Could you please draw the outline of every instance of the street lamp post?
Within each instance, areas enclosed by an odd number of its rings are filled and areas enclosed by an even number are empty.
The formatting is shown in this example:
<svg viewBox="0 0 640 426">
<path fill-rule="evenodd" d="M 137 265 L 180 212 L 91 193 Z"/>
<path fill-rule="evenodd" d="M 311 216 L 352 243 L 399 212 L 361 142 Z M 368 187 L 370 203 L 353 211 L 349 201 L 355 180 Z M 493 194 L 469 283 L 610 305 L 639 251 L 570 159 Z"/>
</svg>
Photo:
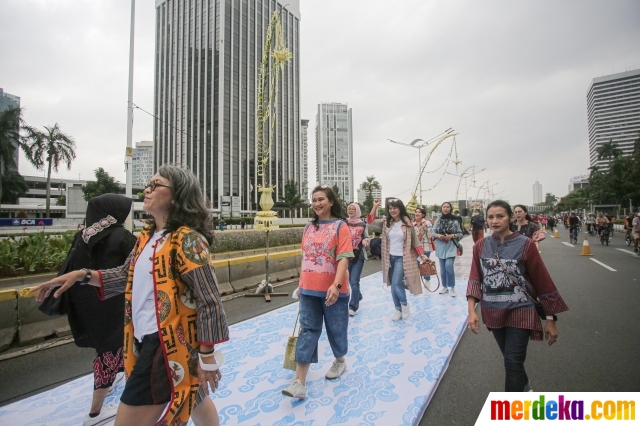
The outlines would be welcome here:
<svg viewBox="0 0 640 426">
<path fill-rule="evenodd" d="M 135 21 L 135 0 L 131 0 L 131 13 L 130 36 L 129 69 L 128 92 L 127 115 L 127 145 L 125 155 L 126 181 L 126 196 L 132 199 L 132 138 L 133 116 L 133 83 L 134 61 L 134 43 Z M 126 222 L 126 226 L 131 232 L 133 229 L 133 204 L 132 202 L 131 210 Z"/>
<path fill-rule="evenodd" d="M 418 149 L 419 155 L 419 163 L 418 174 L 422 166 L 421 157 L 421 148 L 425 147 L 438 138 L 442 136 L 454 132 L 453 128 L 450 128 L 432 138 L 426 141 L 421 139 L 415 139 L 409 144 L 401 142 L 396 141 L 391 139 L 386 139 L 390 141 L 390 142 Z M 420 205 L 422 206 L 422 181 L 421 177 L 419 181 L 420 201 Z"/>
</svg>

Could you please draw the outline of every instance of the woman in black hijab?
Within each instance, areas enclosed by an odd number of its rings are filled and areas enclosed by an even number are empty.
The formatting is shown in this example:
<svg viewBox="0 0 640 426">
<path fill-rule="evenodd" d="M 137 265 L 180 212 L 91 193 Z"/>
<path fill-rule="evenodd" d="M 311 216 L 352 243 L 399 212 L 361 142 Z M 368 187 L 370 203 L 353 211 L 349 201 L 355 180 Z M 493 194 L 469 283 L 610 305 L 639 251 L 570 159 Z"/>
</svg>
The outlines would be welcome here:
<svg viewBox="0 0 640 426">
<path fill-rule="evenodd" d="M 116 414 L 117 406 L 103 406 L 103 402 L 112 389 L 118 373 L 123 371 L 123 348 L 124 294 L 101 301 L 94 287 L 76 285 L 64 293 L 68 310 L 68 318 L 76 346 L 95 348 L 97 355 L 93 363 L 94 379 L 94 388 L 92 404 L 89 414 L 85 416 L 84 425 L 89 426 L 100 424 Z M 86 268 L 97 270 L 113 268 L 123 264 L 134 247 L 136 238 L 122 226 L 131 209 L 132 199 L 116 194 L 105 194 L 93 198 L 89 201 L 86 213 L 86 227 L 76 234 L 73 244 L 76 248 L 69 270 L 76 270 Z M 124 378 L 122 373 L 119 378 Z"/>
</svg>

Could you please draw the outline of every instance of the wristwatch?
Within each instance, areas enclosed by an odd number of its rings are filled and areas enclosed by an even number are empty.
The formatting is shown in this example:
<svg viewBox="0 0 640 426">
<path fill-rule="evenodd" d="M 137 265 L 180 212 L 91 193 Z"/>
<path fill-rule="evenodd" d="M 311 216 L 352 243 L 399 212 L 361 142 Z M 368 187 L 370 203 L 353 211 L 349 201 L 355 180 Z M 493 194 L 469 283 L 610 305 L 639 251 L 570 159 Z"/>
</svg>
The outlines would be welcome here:
<svg viewBox="0 0 640 426">
<path fill-rule="evenodd" d="M 83 271 L 85 271 L 85 275 L 83 279 L 80 283 L 82 285 L 87 284 L 90 279 L 91 279 L 92 275 L 91 270 L 87 268 L 82 268 Z"/>
<path fill-rule="evenodd" d="M 335 287 L 339 290 L 341 290 L 342 286 L 342 284 L 340 283 L 334 283 Z"/>
</svg>

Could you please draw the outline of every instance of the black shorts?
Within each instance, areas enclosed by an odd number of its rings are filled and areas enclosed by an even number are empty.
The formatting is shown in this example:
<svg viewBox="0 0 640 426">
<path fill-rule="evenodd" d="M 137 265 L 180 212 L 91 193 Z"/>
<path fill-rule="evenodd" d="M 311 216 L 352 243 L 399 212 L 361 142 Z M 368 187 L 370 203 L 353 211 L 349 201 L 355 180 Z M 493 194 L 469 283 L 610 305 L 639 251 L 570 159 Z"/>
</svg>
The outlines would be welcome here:
<svg viewBox="0 0 640 426">
<path fill-rule="evenodd" d="M 120 399 L 124 403 L 131 406 L 158 405 L 164 405 L 171 401 L 171 386 L 166 368 L 161 342 L 157 333 L 143 336 L 142 342 L 134 341 L 139 353 L 139 355 L 133 370 L 126 383 L 125 388 Z"/>
</svg>

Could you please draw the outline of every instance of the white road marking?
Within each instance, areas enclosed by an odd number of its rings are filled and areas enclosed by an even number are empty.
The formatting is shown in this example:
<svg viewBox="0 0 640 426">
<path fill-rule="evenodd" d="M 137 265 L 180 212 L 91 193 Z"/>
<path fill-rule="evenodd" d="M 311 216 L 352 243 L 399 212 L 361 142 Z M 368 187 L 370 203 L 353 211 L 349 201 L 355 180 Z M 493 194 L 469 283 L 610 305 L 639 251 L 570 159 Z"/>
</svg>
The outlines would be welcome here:
<svg viewBox="0 0 640 426">
<path fill-rule="evenodd" d="M 575 246 L 571 244 L 566 242 L 562 242 L 563 244 L 570 247 L 575 248 Z"/>
<path fill-rule="evenodd" d="M 617 248 L 615 249 L 632 255 L 637 256 L 635 252 L 629 250 Z"/>
<path fill-rule="evenodd" d="M 617 270 L 612 268 L 609 266 L 593 258 L 590 258 L 590 260 L 591 260 L 607 269 L 611 271 L 612 271 L 616 272 Z"/>
</svg>

